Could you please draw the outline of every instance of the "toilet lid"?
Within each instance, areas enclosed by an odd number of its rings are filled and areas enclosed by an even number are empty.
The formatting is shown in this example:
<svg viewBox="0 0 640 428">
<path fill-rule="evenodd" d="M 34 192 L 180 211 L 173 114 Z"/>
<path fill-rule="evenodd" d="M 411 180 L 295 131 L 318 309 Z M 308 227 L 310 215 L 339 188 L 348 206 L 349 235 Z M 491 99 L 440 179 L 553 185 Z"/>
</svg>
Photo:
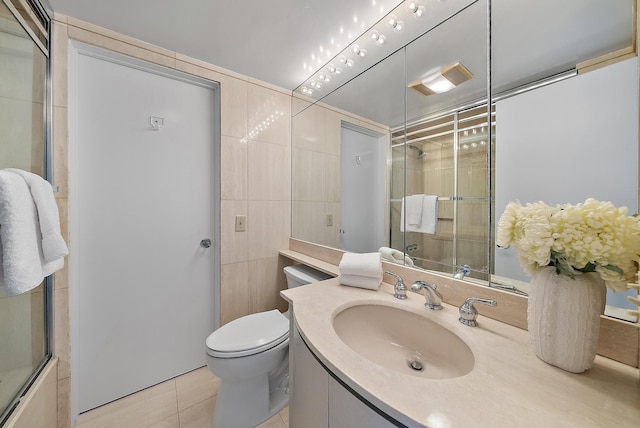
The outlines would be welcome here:
<svg viewBox="0 0 640 428">
<path fill-rule="evenodd" d="M 275 308 L 274 310 L 248 315 L 237 319 L 221 327 L 206 338 L 206 344 L 209 350 L 216 353 L 235 354 L 232 356 L 242 356 L 257 353 L 276 345 L 288 337 L 289 329 L 289 320 Z"/>
</svg>

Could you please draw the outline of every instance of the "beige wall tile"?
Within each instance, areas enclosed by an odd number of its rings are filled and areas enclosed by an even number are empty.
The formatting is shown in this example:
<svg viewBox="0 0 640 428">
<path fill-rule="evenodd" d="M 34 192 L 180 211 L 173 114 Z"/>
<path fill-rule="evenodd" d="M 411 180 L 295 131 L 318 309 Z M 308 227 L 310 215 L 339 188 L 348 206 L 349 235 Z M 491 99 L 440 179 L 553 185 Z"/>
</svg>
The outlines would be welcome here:
<svg viewBox="0 0 640 428">
<path fill-rule="evenodd" d="M 57 428 L 71 428 L 70 405 L 70 378 L 58 379 L 57 392 Z"/>
<path fill-rule="evenodd" d="M 80 415 L 74 428 L 90 428 L 105 427 L 134 428 L 145 427 L 163 420 L 177 413 L 177 402 L 175 380 L 170 380 L 133 394 Z"/>
<path fill-rule="evenodd" d="M 252 312 L 260 312 L 275 309 L 285 312 L 288 308 L 286 301 L 280 297 L 279 292 L 287 288 L 286 278 L 283 271 L 285 264 L 285 260 L 278 256 L 256 260 L 252 260 L 248 262 L 249 269 L 248 282 L 250 290 L 251 304 L 250 308 Z"/>
<path fill-rule="evenodd" d="M 325 246 L 326 224 L 325 202 L 309 201 L 292 201 L 292 217 L 291 234 L 296 238 L 320 244 Z"/>
<path fill-rule="evenodd" d="M 143 60 L 175 69 L 175 56 L 169 56 L 121 41 L 120 38 L 116 39 L 69 24 L 68 33 L 69 38 L 127 55 Z"/>
<path fill-rule="evenodd" d="M 292 172 L 291 170 L 293 189 L 291 197 L 296 201 L 324 201 L 327 194 L 326 184 L 327 186 L 327 156 L 323 153 L 300 148 L 292 148 L 293 152 Z"/>
<path fill-rule="evenodd" d="M 339 202 L 341 193 L 341 159 L 339 155 L 327 154 L 325 160 L 326 176 L 326 194 L 325 201 Z"/>
<path fill-rule="evenodd" d="M 291 199 L 290 151 L 289 147 L 282 145 L 249 140 L 248 145 L 248 200 L 257 200 L 286 201 Z"/>
<path fill-rule="evenodd" d="M 81 20 L 68 16 L 67 21 L 69 25 L 95 33 L 96 33 L 132 46 L 160 54 L 164 56 L 175 58 L 175 53 L 172 51 L 134 38 Z"/>
<path fill-rule="evenodd" d="M 146 427 L 144 428 L 180 428 L 180 423 L 178 414 L 174 414 L 164 419 Z"/>
<path fill-rule="evenodd" d="M 176 384 L 178 407 L 179 411 L 186 409 L 202 401 L 213 397 L 217 395 L 220 383 L 220 379 L 213 374 L 206 366 L 175 378 Z"/>
<path fill-rule="evenodd" d="M 326 123 L 328 111 L 327 109 L 316 105 L 313 105 L 298 113 L 292 121 L 292 138 L 294 147 L 319 152 L 326 152 L 326 135 L 329 131 Z"/>
<path fill-rule="evenodd" d="M 221 203 L 221 264 L 227 264 L 241 262 L 247 260 L 248 252 L 248 235 L 251 225 L 251 220 L 248 216 L 247 201 L 223 200 Z M 235 216 L 242 215 L 247 216 L 247 231 L 243 232 L 235 232 Z"/>
<path fill-rule="evenodd" d="M 244 141 L 237 137 L 232 137 L 223 135 L 221 139 L 221 175 L 223 178 L 221 184 L 221 197 L 223 200 L 228 199 L 234 199 L 238 200 L 247 199 L 248 157 L 248 142 Z"/>
<path fill-rule="evenodd" d="M 68 111 L 66 107 L 59 107 L 57 106 L 53 108 L 53 136 L 54 140 L 53 151 L 53 185 L 58 187 L 58 191 L 55 195 L 56 198 L 68 198 L 68 167 L 69 163 L 68 156 Z"/>
<path fill-rule="evenodd" d="M 221 87 L 221 131 L 222 135 L 243 138 L 247 138 L 247 119 L 248 115 L 247 100 L 247 88 L 248 84 L 244 81 L 229 77 L 224 77 L 220 79 Z"/>
<path fill-rule="evenodd" d="M 280 249 L 287 248 L 288 244 L 288 238 L 290 231 L 290 222 L 291 204 L 287 201 L 248 201 L 248 221 L 247 225 L 248 237 L 248 259 L 253 260 L 265 258 L 277 256 Z"/>
<path fill-rule="evenodd" d="M 56 288 L 54 292 L 54 354 L 59 360 L 58 376 L 61 380 L 70 376 L 70 339 L 69 328 L 70 324 L 69 319 L 69 292 L 68 288 Z"/>
<path fill-rule="evenodd" d="M 224 264 L 221 268 L 221 304 L 220 325 L 223 325 L 235 319 L 250 313 L 250 293 L 248 283 L 248 262 L 240 262 L 242 263 Z"/>
<path fill-rule="evenodd" d="M 207 428 L 212 426 L 213 414 L 215 406 L 216 396 L 205 400 L 197 404 L 179 412 L 180 428 Z"/>
<path fill-rule="evenodd" d="M 291 123 L 291 97 L 276 91 L 253 84 L 248 84 L 247 100 L 248 116 L 248 129 L 249 135 L 252 140 L 260 141 L 288 146 L 290 145 Z M 251 136 L 252 131 L 257 133 L 257 135 Z"/>
<path fill-rule="evenodd" d="M 179 60 L 176 60 L 176 70 L 191 74 L 199 77 L 217 82 L 220 82 L 223 76 L 219 73 L 207 68 L 196 65 L 195 64 Z"/>
<path fill-rule="evenodd" d="M 68 107 L 68 102 L 68 39 L 67 34 L 68 28 L 65 23 L 54 21 L 53 26 L 52 43 L 52 63 L 53 93 L 53 106 Z"/>
</svg>

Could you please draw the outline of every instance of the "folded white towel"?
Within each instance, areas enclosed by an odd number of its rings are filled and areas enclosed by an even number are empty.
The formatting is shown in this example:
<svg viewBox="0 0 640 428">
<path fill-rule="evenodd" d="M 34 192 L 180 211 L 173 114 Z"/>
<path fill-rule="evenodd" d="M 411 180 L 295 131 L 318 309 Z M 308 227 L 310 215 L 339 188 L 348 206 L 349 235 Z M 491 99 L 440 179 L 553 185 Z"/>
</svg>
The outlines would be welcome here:
<svg viewBox="0 0 640 428">
<path fill-rule="evenodd" d="M 340 284 L 350 286 L 368 289 L 377 290 L 380 286 L 382 282 L 382 277 L 377 278 L 371 277 L 362 276 L 354 275 L 349 275 L 339 274 L 338 279 Z"/>
<path fill-rule="evenodd" d="M 14 173 L 2 170 L 0 176 L 0 294 L 7 295 L 14 295 L 23 293 L 39 285 L 46 276 L 63 267 L 64 263 L 63 258 L 51 263 L 46 263 L 41 254 L 40 232 L 37 220 L 37 214 L 33 199 L 26 183 L 22 177 Z"/>
<path fill-rule="evenodd" d="M 341 275 L 348 275 L 381 278 L 382 276 L 381 254 L 377 251 L 372 253 L 344 253 L 339 264 L 339 271 Z"/>
<path fill-rule="evenodd" d="M 402 232 L 416 232 L 430 234 L 435 234 L 437 230 L 438 210 L 438 195 L 424 195 L 421 221 L 419 226 L 412 225 L 408 223 L 405 225 L 405 198 L 402 199 L 400 230 Z"/>
<path fill-rule="evenodd" d="M 414 195 L 406 196 L 406 214 L 407 224 L 413 226 L 418 227 L 421 225 L 423 209 L 423 202 L 425 195 L 423 194 L 418 194 Z"/>
<path fill-rule="evenodd" d="M 68 248 L 61 234 L 58 209 L 52 189 L 51 184 L 36 174 L 18 169 L 6 169 L 6 171 L 12 172 L 21 176 L 24 180 L 29 188 L 35 204 L 37 212 L 41 237 L 42 253 L 44 257 L 44 261 L 48 263 L 54 262 L 68 254 Z"/>
<path fill-rule="evenodd" d="M 379 251 L 383 260 L 402 265 L 413 267 L 414 265 L 413 260 L 402 252 L 398 250 L 388 247 L 380 247 L 378 251 Z"/>
</svg>

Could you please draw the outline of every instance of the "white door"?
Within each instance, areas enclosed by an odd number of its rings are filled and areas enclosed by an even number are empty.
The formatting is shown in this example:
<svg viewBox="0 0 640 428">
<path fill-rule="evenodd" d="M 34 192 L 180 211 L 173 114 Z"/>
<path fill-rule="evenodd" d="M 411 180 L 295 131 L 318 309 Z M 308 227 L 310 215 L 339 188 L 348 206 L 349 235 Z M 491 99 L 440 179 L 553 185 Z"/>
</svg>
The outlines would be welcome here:
<svg viewBox="0 0 640 428">
<path fill-rule="evenodd" d="M 84 411 L 205 365 L 205 339 L 214 329 L 214 289 L 216 244 L 207 249 L 200 242 L 205 238 L 217 243 L 215 223 L 219 182 L 215 158 L 217 85 L 211 81 L 209 86 L 163 72 L 132 60 L 137 66 L 80 51 L 76 58 L 76 72 L 71 124 L 73 161 L 72 172 L 72 291 L 77 293 L 77 319 L 72 319 L 77 336 L 77 360 L 79 411 Z"/>
<path fill-rule="evenodd" d="M 382 136 L 351 124 L 343 123 L 341 130 L 341 175 L 340 218 L 340 241 L 341 249 L 356 252 L 374 252 L 384 245 L 384 221 L 385 175 L 384 144 Z"/>
</svg>

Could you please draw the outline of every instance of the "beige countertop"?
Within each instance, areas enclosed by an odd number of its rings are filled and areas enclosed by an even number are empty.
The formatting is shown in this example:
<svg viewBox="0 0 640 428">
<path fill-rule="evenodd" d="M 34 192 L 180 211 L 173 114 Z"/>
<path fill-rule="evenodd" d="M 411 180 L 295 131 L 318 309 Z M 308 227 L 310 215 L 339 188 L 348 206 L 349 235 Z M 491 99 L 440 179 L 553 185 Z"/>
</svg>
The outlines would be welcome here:
<svg viewBox="0 0 640 428">
<path fill-rule="evenodd" d="M 593 367 L 583 374 L 572 374 L 544 363 L 536 357 L 528 343 L 528 332 L 479 315 L 479 327 L 467 327 L 458 322 L 458 308 L 446 304 L 443 311 L 430 311 L 423 306 L 424 296 L 409 292 L 408 300 L 401 301 L 393 297 L 393 287 L 385 282 L 378 291 L 341 286 L 335 278 L 325 281 L 280 292 L 292 304 L 296 323 L 301 335 L 319 360 L 347 385 L 388 415 L 407 426 L 458 427 L 640 427 L 640 382 L 638 369 L 598 356 Z M 359 304 L 379 304 L 401 308 L 431 319 L 459 336 L 472 350 L 475 360 L 473 370 L 464 376 L 451 379 L 426 379 L 384 368 L 362 357 L 342 342 L 333 329 L 332 320 L 342 309 Z"/>
</svg>

